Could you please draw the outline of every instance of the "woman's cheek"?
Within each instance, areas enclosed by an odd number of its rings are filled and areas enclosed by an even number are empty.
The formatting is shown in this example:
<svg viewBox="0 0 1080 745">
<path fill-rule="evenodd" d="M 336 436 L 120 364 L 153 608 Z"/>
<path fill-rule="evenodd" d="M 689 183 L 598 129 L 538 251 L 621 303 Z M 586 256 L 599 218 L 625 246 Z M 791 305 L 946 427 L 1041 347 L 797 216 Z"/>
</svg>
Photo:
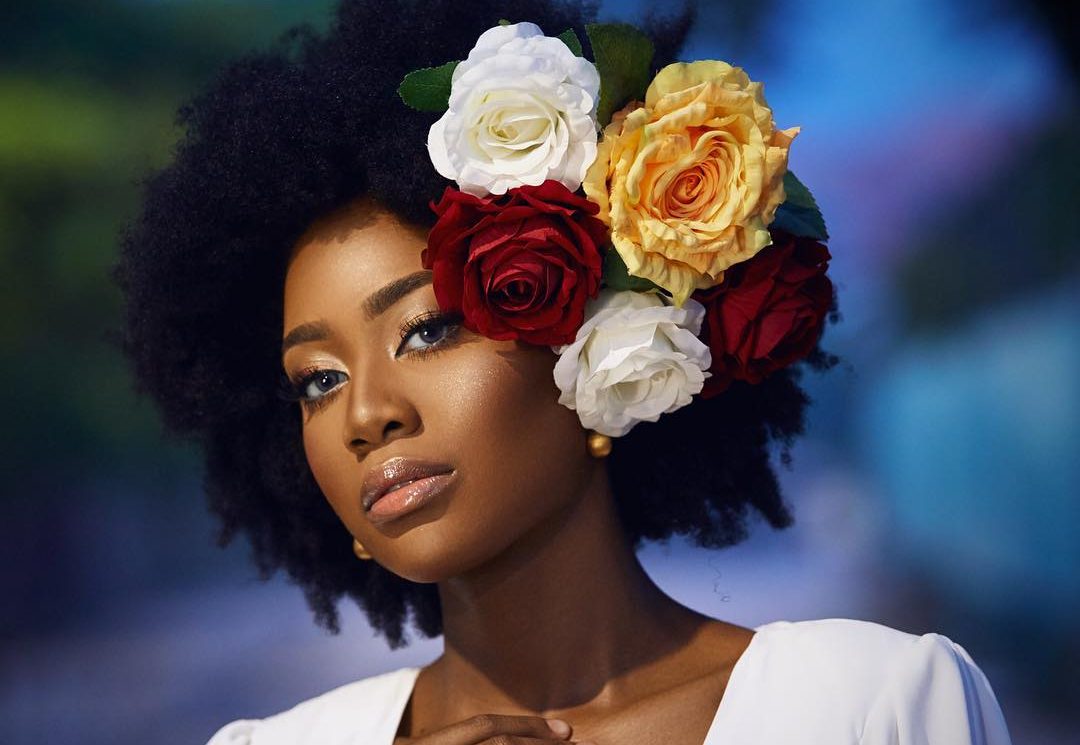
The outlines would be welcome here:
<svg viewBox="0 0 1080 745">
<path fill-rule="evenodd" d="M 503 342 L 489 341 L 489 349 L 452 373 L 445 389 L 445 402 L 452 407 L 458 426 L 470 437 L 497 443 L 500 436 L 536 425 L 536 406 L 557 405 L 558 391 L 551 376 L 556 356 L 548 349 L 511 341 Z"/>
<path fill-rule="evenodd" d="M 340 430 L 335 433 L 326 421 L 312 421 L 304 425 L 303 442 L 306 457 L 310 468 L 317 484 L 339 518 L 345 520 L 348 507 L 348 483 L 350 461 L 355 467 L 355 459 L 343 445 Z M 325 416 L 331 412 L 321 412 Z"/>
</svg>

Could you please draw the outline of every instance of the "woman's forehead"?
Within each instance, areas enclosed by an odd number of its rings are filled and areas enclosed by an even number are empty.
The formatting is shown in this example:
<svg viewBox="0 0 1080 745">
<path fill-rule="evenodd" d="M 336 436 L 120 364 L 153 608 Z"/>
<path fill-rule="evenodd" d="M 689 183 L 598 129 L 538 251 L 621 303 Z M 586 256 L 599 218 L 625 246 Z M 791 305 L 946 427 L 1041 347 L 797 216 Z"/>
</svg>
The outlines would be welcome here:
<svg viewBox="0 0 1080 745">
<path fill-rule="evenodd" d="M 307 317 L 314 310 L 348 301 L 353 305 L 356 298 L 366 297 L 389 282 L 422 269 L 421 253 L 426 245 L 426 233 L 423 229 L 404 223 L 393 214 L 380 208 L 364 208 L 339 212 L 314 224 L 297 243 L 291 255 L 285 279 L 285 318 L 299 314 Z"/>
</svg>

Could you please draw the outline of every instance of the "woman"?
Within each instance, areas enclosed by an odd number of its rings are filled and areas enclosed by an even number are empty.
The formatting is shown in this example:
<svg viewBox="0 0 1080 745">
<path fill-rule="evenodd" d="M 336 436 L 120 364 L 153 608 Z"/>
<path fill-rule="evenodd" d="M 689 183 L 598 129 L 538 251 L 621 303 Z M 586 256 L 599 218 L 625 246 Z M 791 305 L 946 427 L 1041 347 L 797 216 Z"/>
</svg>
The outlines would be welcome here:
<svg viewBox="0 0 1080 745">
<path fill-rule="evenodd" d="M 768 459 L 770 439 L 788 446 L 802 430 L 805 404 L 795 361 L 823 370 L 836 361 L 817 344 L 835 302 L 817 209 L 786 172 L 786 153 L 799 128 L 778 129 L 755 84 L 722 62 L 669 66 L 686 31 L 686 19 L 652 28 L 652 49 L 632 28 L 590 25 L 593 8 L 547 2 L 345 2 L 326 36 L 298 30 L 275 52 L 240 59 L 180 113 L 187 132 L 171 165 L 148 183 L 143 213 L 127 233 L 116 275 L 128 299 L 126 347 L 141 387 L 158 401 L 169 428 L 203 444 L 210 506 L 223 522 L 223 541 L 246 532 L 265 575 L 283 567 L 303 589 L 319 623 L 336 631 L 338 599 L 347 594 L 394 647 L 402 646 L 407 615 L 425 636 L 444 635 L 445 652 L 424 668 L 404 668 L 350 684 L 267 719 L 233 721 L 212 737 L 211 744 L 330 743 L 453 745 L 560 742 L 631 743 L 1009 743 L 989 682 L 961 646 L 938 634 L 912 635 L 845 618 L 742 628 L 682 607 L 653 584 L 634 556 L 642 541 L 689 533 L 700 546 L 722 547 L 742 539 L 749 506 L 779 529 L 792 523 Z M 749 114 L 709 116 L 659 140 L 661 123 L 737 99 Z M 659 141 L 680 153 L 651 151 L 645 182 L 625 168 Z M 714 91 L 714 102 L 684 99 L 689 89 Z M 643 68 L 651 80 L 611 93 Z M 642 183 L 656 202 L 641 209 Z"/>
</svg>

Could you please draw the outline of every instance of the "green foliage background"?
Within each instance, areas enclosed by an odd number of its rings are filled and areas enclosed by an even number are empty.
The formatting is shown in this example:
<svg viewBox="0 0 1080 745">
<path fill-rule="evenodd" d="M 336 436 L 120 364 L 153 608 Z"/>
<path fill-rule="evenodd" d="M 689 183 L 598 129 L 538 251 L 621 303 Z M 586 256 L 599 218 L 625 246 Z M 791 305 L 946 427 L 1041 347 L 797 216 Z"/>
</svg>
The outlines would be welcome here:
<svg viewBox="0 0 1080 745">
<path fill-rule="evenodd" d="M 305 21 L 319 27 L 328 22 L 330 1 L 299 3 L 268 0 L 145 2 L 36 0 L 4 13 L 4 43 L 0 45 L 0 318 L 0 405 L 7 416 L 0 447 L 14 477 L 5 481 L 3 500 L 33 499 L 34 486 L 62 475 L 148 462 L 181 464 L 191 460 L 180 448 L 163 448 L 152 406 L 133 395 L 129 372 L 108 338 L 119 319 L 120 295 L 107 277 L 122 226 L 137 211 L 139 180 L 165 162 L 179 133 L 172 119 L 177 106 L 232 56 L 268 44 L 293 23 Z"/>
</svg>

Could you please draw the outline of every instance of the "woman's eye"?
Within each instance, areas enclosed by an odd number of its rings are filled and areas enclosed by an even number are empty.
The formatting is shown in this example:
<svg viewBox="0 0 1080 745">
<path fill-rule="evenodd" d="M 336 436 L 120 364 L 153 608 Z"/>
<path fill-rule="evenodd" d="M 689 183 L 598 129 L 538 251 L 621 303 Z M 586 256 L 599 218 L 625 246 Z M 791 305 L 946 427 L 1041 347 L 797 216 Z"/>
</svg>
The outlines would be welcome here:
<svg viewBox="0 0 1080 745">
<path fill-rule="evenodd" d="M 419 351 L 434 347 L 448 339 L 452 335 L 451 331 L 456 325 L 452 317 L 437 317 L 422 321 L 413 325 L 412 330 L 405 333 L 399 351 Z"/>
<path fill-rule="evenodd" d="M 408 353 L 414 356 L 422 356 L 435 353 L 450 343 L 461 325 L 459 316 L 437 313 L 423 315 L 406 323 L 400 331 L 401 342 L 397 354 Z M 314 371 L 302 377 L 295 383 L 286 378 L 283 382 L 282 396 L 292 400 L 300 400 L 306 409 L 316 409 L 329 402 L 343 383 L 349 379 L 347 374 L 338 370 L 325 369 Z"/>
<path fill-rule="evenodd" d="M 306 378 L 301 384 L 301 392 L 304 398 L 310 400 L 315 400 L 320 398 L 344 381 L 345 375 L 341 371 L 323 370 L 315 373 Z"/>
</svg>

